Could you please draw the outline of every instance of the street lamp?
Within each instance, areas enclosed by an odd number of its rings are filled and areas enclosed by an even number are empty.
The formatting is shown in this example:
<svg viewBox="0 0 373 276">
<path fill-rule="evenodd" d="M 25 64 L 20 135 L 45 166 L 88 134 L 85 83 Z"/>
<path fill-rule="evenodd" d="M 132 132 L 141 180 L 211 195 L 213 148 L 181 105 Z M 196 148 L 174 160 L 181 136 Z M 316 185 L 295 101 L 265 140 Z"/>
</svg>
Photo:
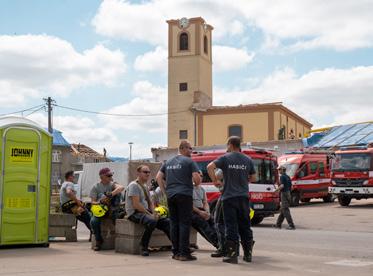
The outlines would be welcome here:
<svg viewBox="0 0 373 276">
<path fill-rule="evenodd" d="M 135 143 L 132 142 L 127 143 L 129 144 L 130 148 L 130 154 L 129 159 L 131 162 L 132 158 L 132 145 Z"/>
</svg>

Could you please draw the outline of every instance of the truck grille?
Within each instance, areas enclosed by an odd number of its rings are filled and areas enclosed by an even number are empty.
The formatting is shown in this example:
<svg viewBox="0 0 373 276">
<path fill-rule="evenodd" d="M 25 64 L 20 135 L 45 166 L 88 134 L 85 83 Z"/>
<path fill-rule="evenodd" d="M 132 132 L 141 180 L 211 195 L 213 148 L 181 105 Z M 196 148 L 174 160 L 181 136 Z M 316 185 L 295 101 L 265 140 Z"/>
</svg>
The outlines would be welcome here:
<svg viewBox="0 0 373 276">
<path fill-rule="evenodd" d="M 352 187 L 363 186 L 363 182 L 367 179 L 334 179 L 336 186 L 348 187 Z"/>
</svg>

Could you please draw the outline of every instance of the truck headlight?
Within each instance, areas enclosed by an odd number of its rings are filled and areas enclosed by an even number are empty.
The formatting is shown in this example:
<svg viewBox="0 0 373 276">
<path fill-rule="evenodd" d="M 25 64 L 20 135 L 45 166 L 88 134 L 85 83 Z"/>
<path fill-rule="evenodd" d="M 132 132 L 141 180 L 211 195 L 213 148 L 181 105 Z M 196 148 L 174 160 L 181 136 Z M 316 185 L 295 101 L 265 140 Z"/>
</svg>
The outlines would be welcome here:
<svg viewBox="0 0 373 276">
<path fill-rule="evenodd" d="M 369 184 L 369 180 L 365 180 L 363 183 L 363 185 L 368 185 Z"/>
<path fill-rule="evenodd" d="M 332 185 L 336 185 L 336 183 L 333 179 L 331 182 L 332 182 Z"/>
</svg>

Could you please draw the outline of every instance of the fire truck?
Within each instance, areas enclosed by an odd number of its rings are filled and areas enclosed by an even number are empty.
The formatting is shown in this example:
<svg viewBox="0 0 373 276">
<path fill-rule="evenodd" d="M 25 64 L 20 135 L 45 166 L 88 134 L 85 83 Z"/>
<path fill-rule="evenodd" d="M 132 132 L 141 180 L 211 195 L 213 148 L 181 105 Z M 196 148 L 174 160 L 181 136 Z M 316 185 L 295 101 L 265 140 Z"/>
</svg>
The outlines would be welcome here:
<svg viewBox="0 0 373 276">
<path fill-rule="evenodd" d="M 253 225 L 261 223 L 265 217 L 272 216 L 279 212 L 280 204 L 279 193 L 275 191 L 278 178 L 277 169 L 277 157 L 269 151 L 260 149 L 243 149 L 242 152 L 252 158 L 256 172 L 256 182 L 249 184 L 249 192 L 251 208 L 255 210 L 255 215 L 251 221 Z M 207 165 L 212 161 L 225 154 L 225 151 L 220 150 L 218 151 L 210 151 L 193 153 L 192 158 L 198 165 L 203 174 L 202 184 L 206 191 L 209 204 L 212 212 L 220 195 L 220 191 L 213 184 L 207 172 Z"/>
<path fill-rule="evenodd" d="M 331 182 L 329 166 L 329 159 L 328 154 L 324 153 L 312 152 L 308 153 L 302 152 L 292 152 L 282 155 L 278 160 L 279 164 L 286 167 L 286 171 L 292 181 L 291 202 L 291 206 L 298 206 L 300 201 L 303 202 L 308 202 L 313 198 L 322 198 L 326 202 L 330 202 L 333 200 L 333 196 L 329 193 L 328 189 L 331 185 Z"/>
<path fill-rule="evenodd" d="M 330 193 L 336 195 L 341 206 L 348 206 L 352 199 L 364 199 L 373 198 L 373 147 L 366 146 L 362 147 L 356 146 L 358 147 L 352 147 L 342 148 L 335 152 L 335 156 L 332 160 L 332 187 L 329 188 Z"/>
</svg>

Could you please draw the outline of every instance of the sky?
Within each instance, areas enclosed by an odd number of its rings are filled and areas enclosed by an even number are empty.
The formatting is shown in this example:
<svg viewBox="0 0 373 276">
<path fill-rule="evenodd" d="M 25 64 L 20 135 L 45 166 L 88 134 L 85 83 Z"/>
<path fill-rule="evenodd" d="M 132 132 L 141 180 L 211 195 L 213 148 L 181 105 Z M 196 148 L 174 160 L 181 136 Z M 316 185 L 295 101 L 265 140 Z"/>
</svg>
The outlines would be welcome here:
<svg viewBox="0 0 373 276">
<path fill-rule="evenodd" d="M 47 127 L 47 114 L 42 106 L 44 97 L 52 97 L 57 105 L 53 110 L 53 127 L 61 131 L 68 142 L 86 144 L 101 153 L 105 147 L 108 155 L 129 157 L 129 142 L 133 142 L 133 158 L 151 157 L 150 147 L 167 146 L 167 115 L 154 116 L 167 112 L 167 20 L 202 16 L 213 28 L 213 105 L 223 105 L 280 102 L 313 124 L 314 128 L 373 120 L 373 1 L 367 0 L 237 0 L 233 1 L 223 0 L 163 0 L 141 1 L 108 0 L 104 1 L 88 0 L 32 0 L 5 0 L 0 2 L 0 115 L 31 108 L 27 111 L 18 114 L 33 120 Z M 146 116 L 109 116 L 79 112 L 64 108 L 69 107 L 96 112 Z"/>
</svg>

